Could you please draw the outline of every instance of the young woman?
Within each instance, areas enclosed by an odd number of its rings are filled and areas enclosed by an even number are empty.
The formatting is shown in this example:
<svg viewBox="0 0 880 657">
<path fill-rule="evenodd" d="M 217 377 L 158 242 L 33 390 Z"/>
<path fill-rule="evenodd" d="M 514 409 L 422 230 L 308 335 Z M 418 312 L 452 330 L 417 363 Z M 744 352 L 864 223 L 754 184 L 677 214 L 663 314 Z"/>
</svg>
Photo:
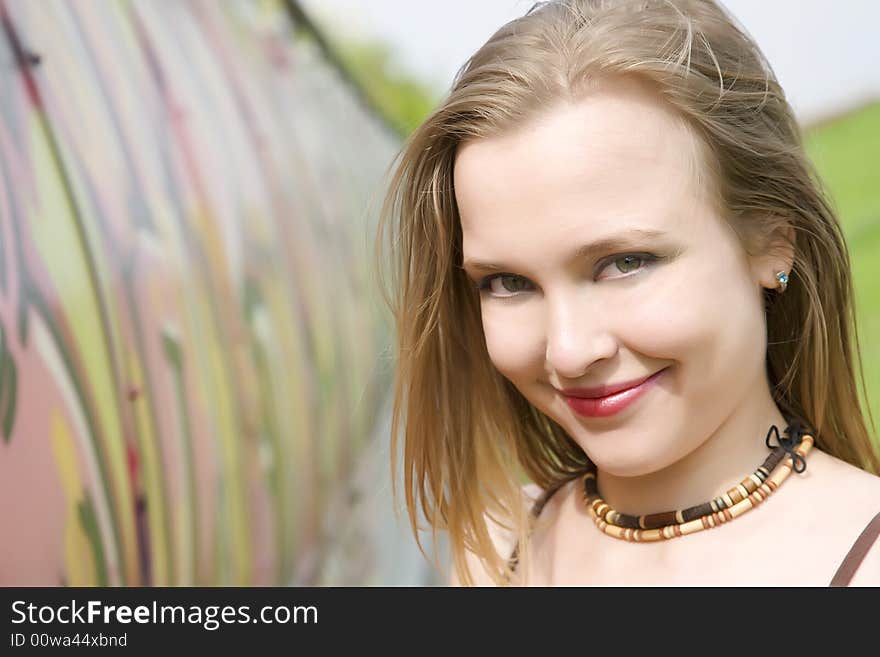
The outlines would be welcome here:
<svg viewBox="0 0 880 657">
<path fill-rule="evenodd" d="M 392 437 L 402 434 L 406 500 L 414 533 L 421 511 L 434 531 L 449 531 L 454 584 L 608 585 L 880 585 L 880 461 L 859 402 L 860 366 L 849 261 L 840 226 L 803 151 L 799 129 L 782 90 L 757 46 L 718 4 L 702 0 L 566 0 L 541 4 L 499 30 L 462 68 L 446 100 L 407 141 L 395 169 L 380 226 L 380 257 L 392 263 L 389 298 L 397 324 L 397 378 Z"/>
</svg>

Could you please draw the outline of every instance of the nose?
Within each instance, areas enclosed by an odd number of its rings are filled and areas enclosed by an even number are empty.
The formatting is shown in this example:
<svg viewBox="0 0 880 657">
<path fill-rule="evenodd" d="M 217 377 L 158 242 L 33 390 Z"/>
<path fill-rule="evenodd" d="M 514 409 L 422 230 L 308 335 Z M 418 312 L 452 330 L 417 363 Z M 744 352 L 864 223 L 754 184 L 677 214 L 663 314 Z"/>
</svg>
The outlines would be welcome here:
<svg viewBox="0 0 880 657">
<path fill-rule="evenodd" d="M 595 306 L 590 307 L 586 300 L 577 298 L 577 293 L 548 300 L 546 347 L 545 357 L 549 369 L 561 378 L 573 380 L 582 377 L 593 364 L 600 360 L 612 358 L 618 352 L 618 343 L 610 329 L 609 318 L 604 316 Z"/>
</svg>

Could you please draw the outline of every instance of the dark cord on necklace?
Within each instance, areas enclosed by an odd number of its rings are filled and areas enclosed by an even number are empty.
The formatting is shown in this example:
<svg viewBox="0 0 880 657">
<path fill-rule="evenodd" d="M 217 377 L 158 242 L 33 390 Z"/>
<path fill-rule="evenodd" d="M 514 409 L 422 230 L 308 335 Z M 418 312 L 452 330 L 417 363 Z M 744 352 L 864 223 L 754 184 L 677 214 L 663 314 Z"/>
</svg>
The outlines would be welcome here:
<svg viewBox="0 0 880 657">
<path fill-rule="evenodd" d="M 806 468 L 806 461 L 796 450 L 806 432 L 804 425 L 795 419 L 786 428 L 784 432 L 785 435 L 781 436 L 776 425 L 771 425 L 765 440 L 766 447 L 773 449 L 774 447 L 769 440 L 774 433 L 778 444 L 792 459 L 793 464 L 792 469 L 797 473 L 802 473 Z"/>
</svg>

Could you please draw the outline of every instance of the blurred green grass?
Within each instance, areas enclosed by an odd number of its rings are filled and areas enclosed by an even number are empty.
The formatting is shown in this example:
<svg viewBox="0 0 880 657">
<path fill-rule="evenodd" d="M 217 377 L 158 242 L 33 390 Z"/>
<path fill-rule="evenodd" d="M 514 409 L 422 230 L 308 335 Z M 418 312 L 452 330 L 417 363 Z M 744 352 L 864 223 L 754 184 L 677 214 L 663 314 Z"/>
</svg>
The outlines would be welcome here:
<svg viewBox="0 0 880 657">
<path fill-rule="evenodd" d="M 877 443 L 880 420 L 880 343 L 877 339 L 880 334 L 880 103 L 874 103 L 837 119 L 805 130 L 807 152 L 814 162 L 838 213 L 844 229 L 852 261 L 860 342 L 867 392 L 864 402 L 869 407 L 875 421 L 874 439 Z"/>
</svg>

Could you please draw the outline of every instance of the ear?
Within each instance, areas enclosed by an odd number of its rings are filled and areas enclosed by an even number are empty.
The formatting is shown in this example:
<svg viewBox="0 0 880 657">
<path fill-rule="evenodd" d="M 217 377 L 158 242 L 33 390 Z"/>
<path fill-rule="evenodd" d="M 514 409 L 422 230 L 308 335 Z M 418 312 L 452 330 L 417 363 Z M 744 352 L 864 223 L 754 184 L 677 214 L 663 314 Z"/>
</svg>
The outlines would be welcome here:
<svg viewBox="0 0 880 657">
<path fill-rule="evenodd" d="M 765 243 L 765 247 L 761 253 L 751 257 L 751 267 L 753 278 L 762 288 L 773 289 L 778 287 L 779 283 L 776 277 L 777 272 L 782 271 L 790 275 L 793 266 L 795 249 L 795 229 L 789 225 L 778 229 L 771 234 Z"/>
</svg>

